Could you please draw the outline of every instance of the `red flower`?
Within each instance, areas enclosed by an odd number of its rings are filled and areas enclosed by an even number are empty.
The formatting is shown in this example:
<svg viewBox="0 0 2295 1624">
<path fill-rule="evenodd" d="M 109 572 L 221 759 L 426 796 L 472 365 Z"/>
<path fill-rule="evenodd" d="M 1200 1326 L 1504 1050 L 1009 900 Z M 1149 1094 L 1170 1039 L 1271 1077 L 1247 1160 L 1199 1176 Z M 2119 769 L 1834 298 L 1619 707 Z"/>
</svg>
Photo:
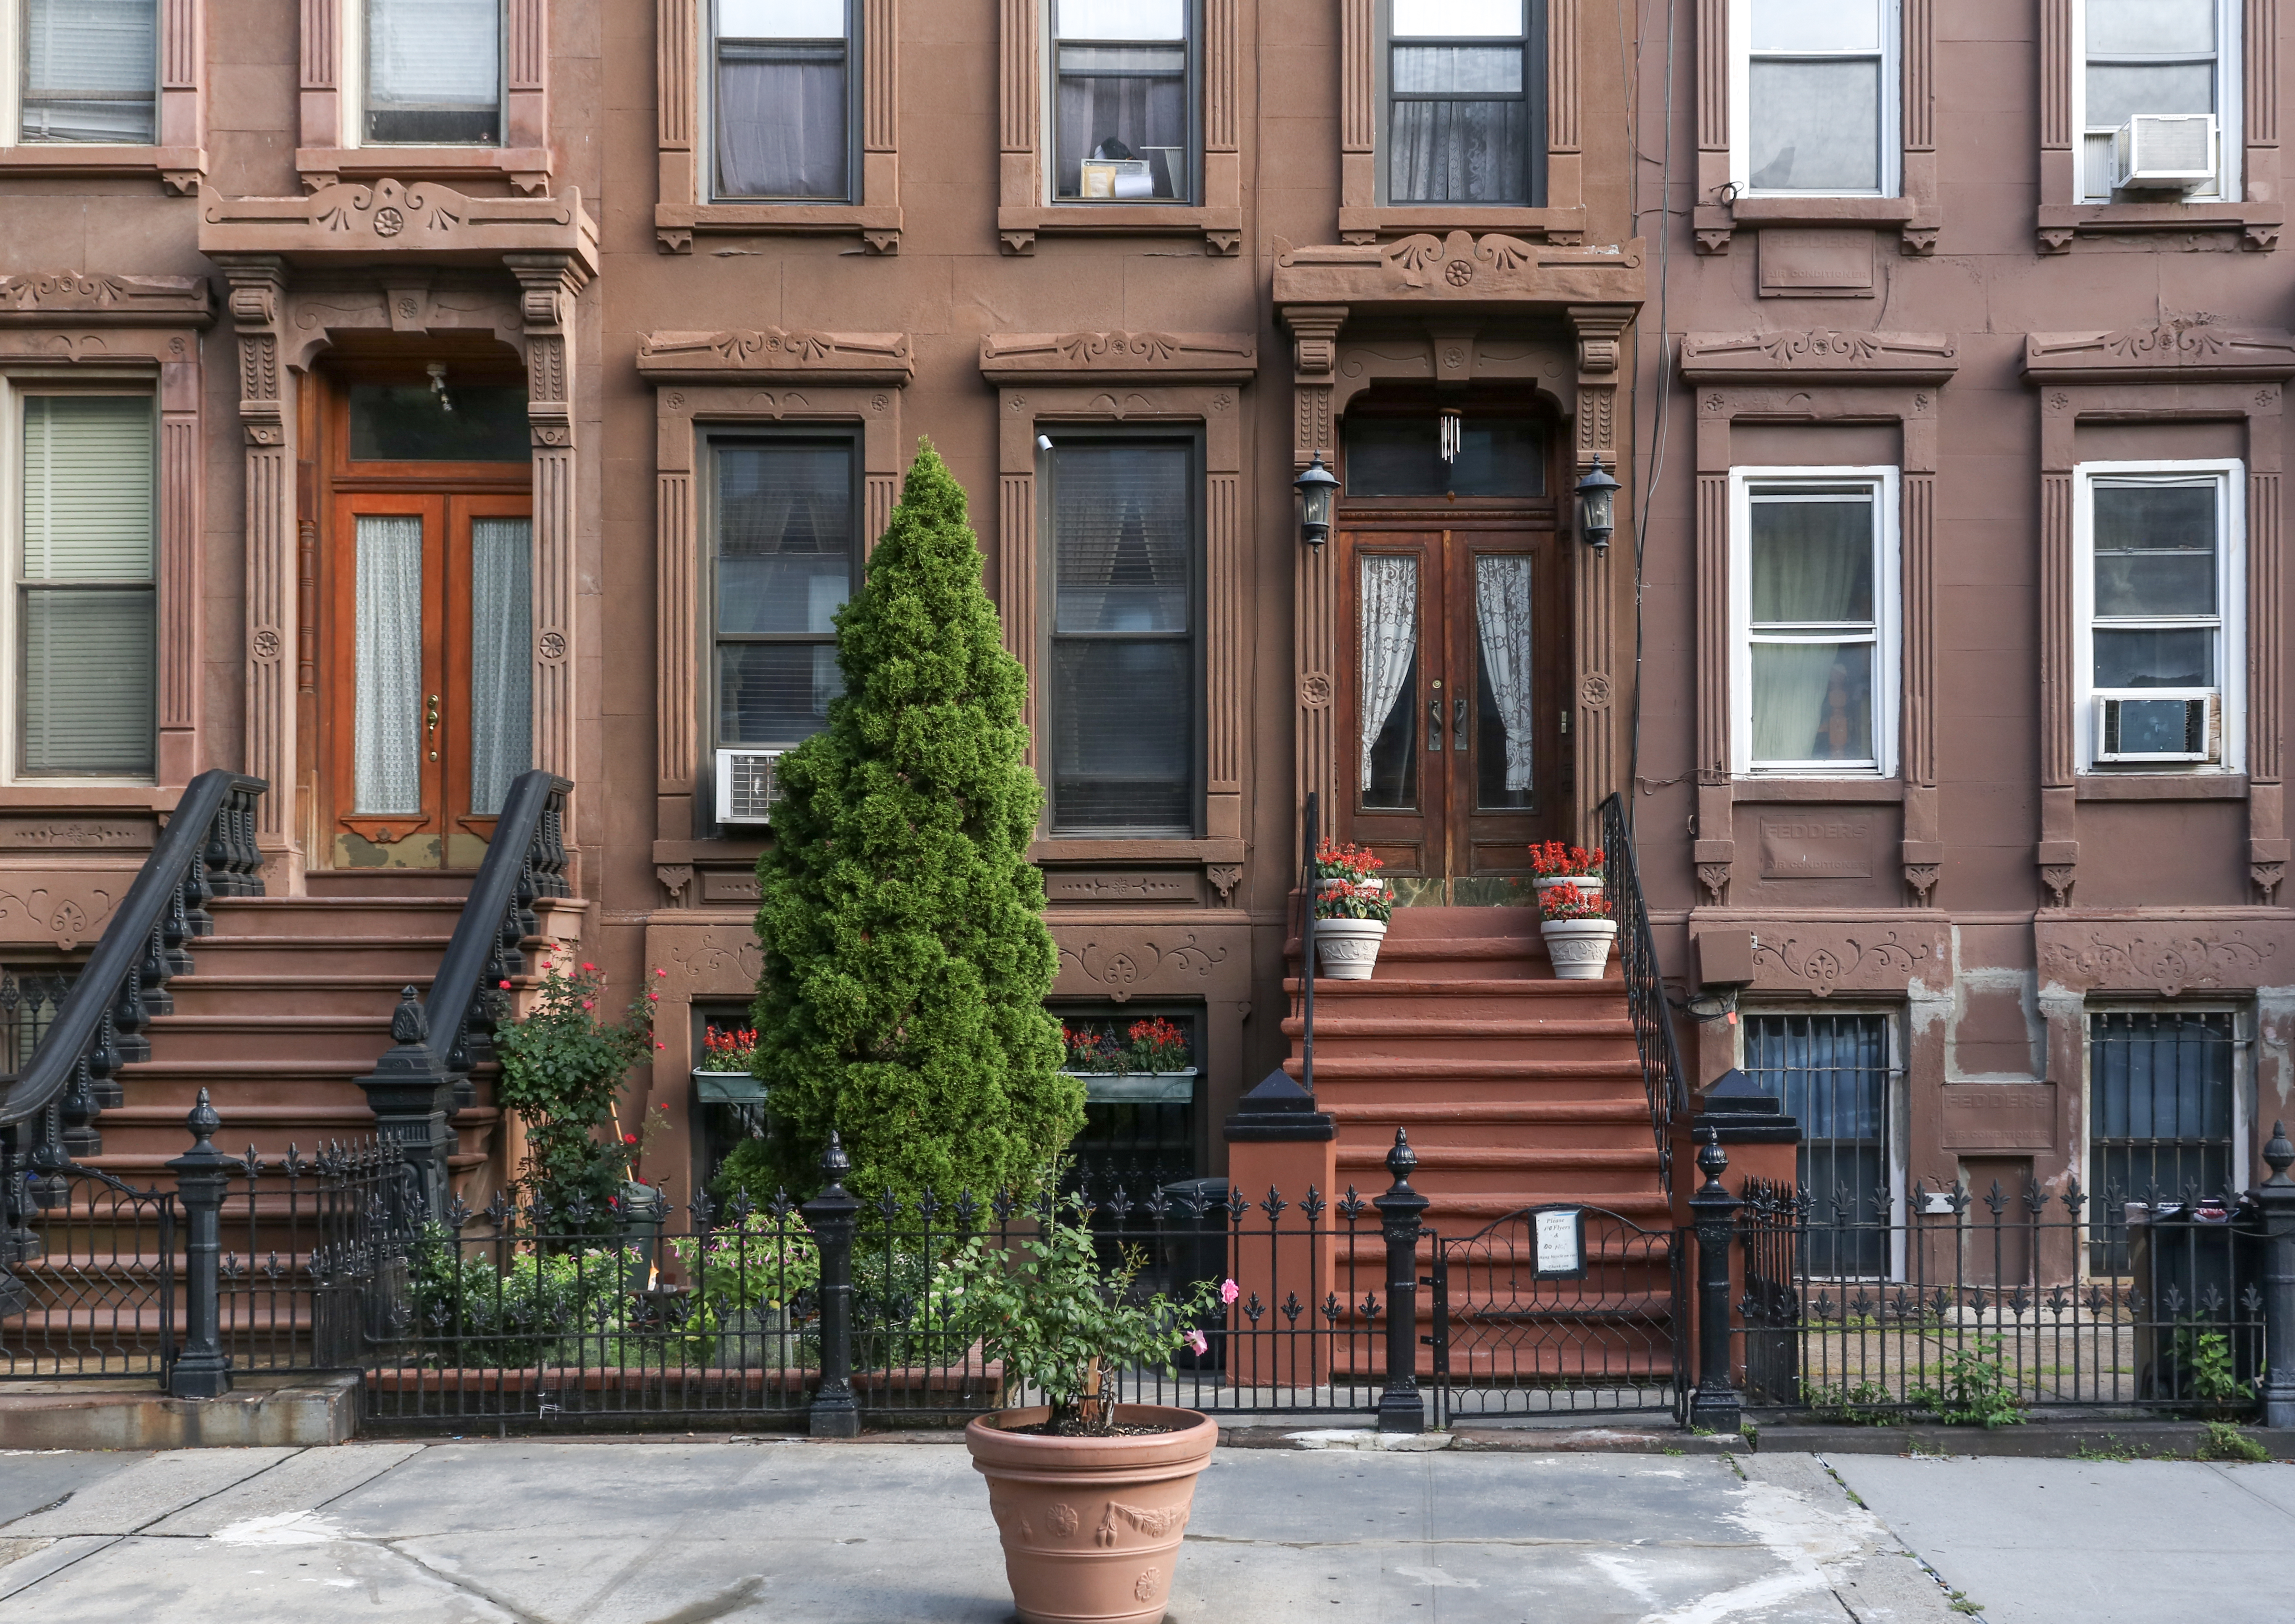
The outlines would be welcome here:
<svg viewBox="0 0 2295 1624">
<path fill-rule="evenodd" d="M 499 985 L 502 990 L 510 990 L 511 987 L 511 983 L 506 979 L 500 982 Z"/>
<path fill-rule="evenodd" d="M 624 1138 L 625 1145 L 635 1145 L 639 1142 L 636 1134 L 625 1134 Z"/>
</svg>

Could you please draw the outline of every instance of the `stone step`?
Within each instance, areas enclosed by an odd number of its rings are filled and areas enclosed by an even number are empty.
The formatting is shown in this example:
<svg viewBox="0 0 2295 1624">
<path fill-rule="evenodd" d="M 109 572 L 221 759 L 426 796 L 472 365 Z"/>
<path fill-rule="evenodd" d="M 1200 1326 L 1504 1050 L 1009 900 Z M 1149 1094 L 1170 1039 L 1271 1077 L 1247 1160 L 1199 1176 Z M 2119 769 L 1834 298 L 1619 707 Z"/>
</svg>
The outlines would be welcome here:
<svg viewBox="0 0 2295 1624">
<path fill-rule="evenodd" d="M 226 1016 L 266 1017 L 275 1015 L 344 1016 L 380 1016 L 387 1024 L 409 979 L 388 975 L 230 975 L 197 973 L 170 980 L 167 989 L 178 1016 Z M 411 979 L 419 997 L 428 997 L 430 977 L 427 975 Z"/>
<path fill-rule="evenodd" d="M 277 937 L 361 938 L 369 940 L 429 936 L 451 932 L 462 910 L 462 901 L 453 897 L 265 897 L 216 899 L 208 907 L 216 925 L 214 937 L 194 945 L 194 953 L 217 938 Z"/>
</svg>

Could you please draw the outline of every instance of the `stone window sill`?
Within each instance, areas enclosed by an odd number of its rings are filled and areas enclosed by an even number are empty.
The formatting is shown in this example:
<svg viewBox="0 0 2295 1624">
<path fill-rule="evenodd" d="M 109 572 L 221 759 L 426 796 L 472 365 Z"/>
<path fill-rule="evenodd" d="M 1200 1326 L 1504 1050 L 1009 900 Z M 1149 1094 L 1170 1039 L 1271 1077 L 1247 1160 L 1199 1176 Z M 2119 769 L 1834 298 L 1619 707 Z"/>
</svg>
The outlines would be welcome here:
<svg viewBox="0 0 2295 1624">
<path fill-rule="evenodd" d="M 341 181 L 364 181 L 388 177 L 404 181 L 433 180 L 459 183 L 492 176 L 505 177 L 515 190 L 528 196 L 547 193 L 554 168 L 554 152 L 547 148 L 379 146 L 356 148 L 299 148 L 296 153 L 296 167 L 306 188 L 314 192 Z"/>
<path fill-rule="evenodd" d="M 2245 774 L 2209 773 L 2080 774 L 2076 776 L 2076 797 L 2078 801 L 2187 801 L 2245 800 L 2250 795 L 2249 779 Z"/>
<path fill-rule="evenodd" d="M 1029 861 L 1041 864 L 1099 863 L 1116 861 L 1221 864 L 1242 863 L 1247 843 L 1232 838 L 1147 838 L 1054 836 L 1038 839 L 1029 847 Z"/>
<path fill-rule="evenodd" d="M 2242 247 L 2260 251 L 2275 249 L 2284 211 L 2280 202 L 2250 200 L 2234 202 L 2198 203 L 2167 202 L 2043 205 L 2038 209 L 2036 225 L 2040 253 L 2068 253 L 2076 237 L 2164 232 L 2239 231 L 2243 233 Z"/>
<path fill-rule="evenodd" d="M 69 143 L 31 143 L 0 148 L 0 173 L 13 177 L 83 177 L 94 175 L 158 176 L 168 192 L 180 195 L 196 193 L 208 167 L 208 156 L 204 149 Z"/>
<path fill-rule="evenodd" d="M 999 208 L 998 230 L 1006 254 L 1033 254 L 1039 235 L 1118 236 L 1201 236 L 1209 253 L 1224 257 L 1240 252 L 1242 232 L 1240 208 L 1174 205 L 1091 203 Z"/>
<path fill-rule="evenodd" d="M 160 812 L 171 810 L 180 796 L 183 786 L 168 787 L 115 781 L 29 780 L 13 784 L 0 785 L 0 809 L 32 809 L 60 814 L 66 811 L 131 811 Z"/>
<path fill-rule="evenodd" d="M 1901 195 L 1891 197 L 1741 197 L 1726 203 L 1700 205 L 1694 210 L 1693 227 L 1699 253 L 1724 253 L 1736 230 L 1761 227 L 1896 226 L 1901 231 L 1905 252 L 1922 254 L 1932 252 L 1938 228 L 1935 216 L 1917 196 Z"/>
<path fill-rule="evenodd" d="M 1582 245 L 1587 229 L 1587 209 L 1579 208 L 1463 208 L 1454 205 L 1403 205 L 1341 208 L 1339 216 L 1339 241 L 1347 243 L 1371 243 L 1386 237 L 1421 233 L 1442 236 L 1457 229 L 1475 235 L 1495 233 L 1545 241 L 1559 246 Z"/>
<path fill-rule="evenodd" d="M 1837 779 L 1742 777 L 1732 779 L 1732 802 L 1793 802 L 1888 804 L 1901 803 L 1905 796 L 1902 778 L 1841 778 Z"/>
<path fill-rule="evenodd" d="M 844 204 L 723 203 L 701 204 L 657 203 L 655 212 L 657 246 L 666 253 L 690 253 L 696 234 L 755 235 L 858 235 L 872 254 L 897 254 L 903 217 L 898 207 Z"/>
</svg>

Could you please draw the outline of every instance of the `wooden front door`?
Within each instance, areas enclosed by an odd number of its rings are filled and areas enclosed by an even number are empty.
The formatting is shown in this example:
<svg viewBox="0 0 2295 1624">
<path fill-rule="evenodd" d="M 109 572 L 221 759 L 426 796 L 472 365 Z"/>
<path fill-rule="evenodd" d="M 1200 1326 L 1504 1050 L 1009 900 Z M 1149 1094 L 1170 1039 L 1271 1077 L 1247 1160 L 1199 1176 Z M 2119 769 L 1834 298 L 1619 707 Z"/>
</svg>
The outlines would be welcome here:
<svg viewBox="0 0 2295 1624">
<path fill-rule="evenodd" d="M 471 869 L 480 861 L 510 782 L 532 764 L 531 496 L 523 493 L 457 494 L 429 489 L 337 494 L 331 503 L 323 698 L 324 826 L 333 867 Z"/>
<path fill-rule="evenodd" d="M 1507 523 L 1426 525 L 1382 520 L 1340 532 L 1341 618 L 1349 638 L 1342 665 L 1341 836 L 1374 848 L 1393 878 L 1427 880 L 1417 901 L 1494 902 L 1504 885 L 1461 886 L 1528 874 L 1527 844 L 1567 832 L 1570 796 L 1567 738 L 1565 583 L 1553 530 Z"/>
</svg>

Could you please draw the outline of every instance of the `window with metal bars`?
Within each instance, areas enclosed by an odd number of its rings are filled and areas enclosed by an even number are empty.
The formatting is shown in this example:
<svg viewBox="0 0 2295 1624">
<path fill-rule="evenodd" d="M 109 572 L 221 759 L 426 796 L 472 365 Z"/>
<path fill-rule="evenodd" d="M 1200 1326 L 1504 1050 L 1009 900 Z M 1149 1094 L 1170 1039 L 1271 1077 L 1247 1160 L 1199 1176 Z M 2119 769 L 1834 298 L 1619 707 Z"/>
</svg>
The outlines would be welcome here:
<svg viewBox="0 0 2295 1624">
<path fill-rule="evenodd" d="M 2223 1012 L 2100 1013 L 2091 1016 L 2089 1036 L 2089 1185 L 2094 1195 L 2103 1200 L 2177 1200 L 2230 1193 L 2233 1180 L 2234 1094 L 2237 1043 L 2234 1015 Z"/>
<path fill-rule="evenodd" d="M 0 967 L 0 1081 L 8 1081 L 25 1068 L 61 1007 L 79 970 L 78 966 L 41 967 Z"/>
<path fill-rule="evenodd" d="M 1811 1014 L 1778 1012 L 1745 1016 L 1744 1070 L 1758 1088 L 1777 1100 L 1801 1128 L 1796 1177 L 1810 1204 L 1808 1269 L 1814 1276 L 1880 1277 L 1889 1272 L 1893 1203 L 1891 1133 L 1891 1036 L 1886 1014 Z"/>
</svg>

